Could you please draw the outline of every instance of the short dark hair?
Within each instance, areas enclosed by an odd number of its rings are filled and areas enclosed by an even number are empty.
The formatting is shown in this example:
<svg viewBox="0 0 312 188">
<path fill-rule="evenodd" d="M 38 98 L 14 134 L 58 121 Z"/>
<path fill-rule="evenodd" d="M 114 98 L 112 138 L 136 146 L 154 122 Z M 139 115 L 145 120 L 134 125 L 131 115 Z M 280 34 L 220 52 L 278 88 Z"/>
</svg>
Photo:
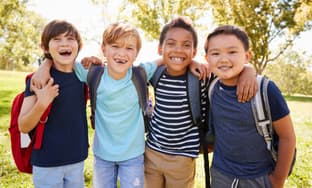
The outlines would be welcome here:
<svg viewBox="0 0 312 188">
<path fill-rule="evenodd" d="M 82 40 L 80 34 L 76 28 L 75 29 L 74 25 L 66 21 L 62 20 L 53 20 L 46 25 L 42 33 L 41 38 L 41 46 L 45 49 L 49 49 L 49 43 L 51 39 L 61 34 L 65 33 L 68 35 L 73 35 L 77 41 L 78 43 L 78 50 L 79 52 L 82 47 Z M 52 59 L 50 53 L 44 52 L 44 57 L 47 58 Z"/>
<path fill-rule="evenodd" d="M 192 22 L 189 18 L 181 16 L 179 16 L 168 23 L 164 26 L 160 34 L 159 43 L 161 45 L 162 45 L 165 39 L 166 35 L 168 31 L 174 28 L 180 28 L 184 29 L 188 31 L 192 34 L 194 42 L 193 47 L 196 48 L 197 48 L 198 39 L 197 34 L 197 33 L 194 28 L 192 24 Z"/>
<path fill-rule="evenodd" d="M 249 41 L 247 33 L 242 29 L 236 26 L 232 25 L 222 25 L 213 30 L 207 37 L 204 47 L 205 52 L 207 55 L 208 49 L 208 44 L 209 40 L 215 36 L 223 34 L 226 35 L 233 35 L 237 37 L 243 44 L 245 51 L 248 51 L 249 49 Z"/>
</svg>

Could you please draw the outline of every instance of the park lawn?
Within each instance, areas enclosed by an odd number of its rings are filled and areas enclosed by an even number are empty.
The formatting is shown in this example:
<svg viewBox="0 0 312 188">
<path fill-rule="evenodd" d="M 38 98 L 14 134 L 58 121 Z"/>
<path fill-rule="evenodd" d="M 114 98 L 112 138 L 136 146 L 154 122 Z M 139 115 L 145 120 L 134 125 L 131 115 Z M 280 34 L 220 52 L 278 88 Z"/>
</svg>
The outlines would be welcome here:
<svg viewBox="0 0 312 188">
<path fill-rule="evenodd" d="M 8 130 L 11 104 L 13 97 L 25 87 L 24 82 L 25 76 L 29 73 L 19 72 L 0 71 L 0 188 L 28 188 L 33 187 L 31 177 L 31 175 L 19 173 L 16 169 L 13 159 L 12 160 Z M 291 111 L 291 114 L 294 125 L 297 138 L 297 160 L 292 175 L 289 177 L 285 187 L 288 188 L 299 188 L 312 187 L 312 154 L 312 97 L 296 96 L 286 96 L 287 102 Z M 92 166 L 93 156 L 91 147 L 90 146 L 89 156 L 85 163 L 85 177 L 86 187 L 91 188 L 92 186 Z M 197 159 L 196 188 L 204 187 L 204 172 L 202 156 Z M 89 136 L 90 144 L 92 147 L 93 135 L 94 132 L 89 126 Z M 208 154 L 211 160 L 212 154 Z"/>
</svg>

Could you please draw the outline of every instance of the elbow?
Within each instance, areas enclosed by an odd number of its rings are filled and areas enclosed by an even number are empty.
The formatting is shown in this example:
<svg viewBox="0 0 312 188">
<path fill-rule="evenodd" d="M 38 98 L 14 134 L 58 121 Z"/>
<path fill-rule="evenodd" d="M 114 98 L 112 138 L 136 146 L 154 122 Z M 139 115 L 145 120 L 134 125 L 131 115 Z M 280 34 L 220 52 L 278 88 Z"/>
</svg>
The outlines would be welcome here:
<svg viewBox="0 0 312 188">
<path fill-rule="evenodd" d="M 28 130 L 21 119 L 19 117 L 18 122 L 18 128 L 21 133 L 26 133 L 26 134 L 30 132 L 30 130 Z"/>
</svg>

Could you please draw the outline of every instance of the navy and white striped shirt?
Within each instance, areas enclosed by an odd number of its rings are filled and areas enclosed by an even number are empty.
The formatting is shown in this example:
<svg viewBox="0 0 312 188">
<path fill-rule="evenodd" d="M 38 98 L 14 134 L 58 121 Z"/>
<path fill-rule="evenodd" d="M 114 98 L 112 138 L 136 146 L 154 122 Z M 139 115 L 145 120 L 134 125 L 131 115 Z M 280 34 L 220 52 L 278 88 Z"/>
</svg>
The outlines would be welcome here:
<svg viewBox="0 0 312 188">
<path fill-rule="evenodd" d="M 199 140 L 199 130 L 197 126 L 193 124 L 187 92 L 187 73 L 181 76 L 170 76 L 165 72 L 160 78 L 154 89 L 155 93 L 155 105 L 151 123 L 147 137 L 147 145 L 152 149 L 163 153 L 176 155 L 180 155 L 194 158 L 198 156 L 200 143 Z M 207 97 L 206 88 L 206 81 L 201 81 L 201 88 L 202 120 L 205 124 L 206 110 L 206 101 Z"/>
</svg>

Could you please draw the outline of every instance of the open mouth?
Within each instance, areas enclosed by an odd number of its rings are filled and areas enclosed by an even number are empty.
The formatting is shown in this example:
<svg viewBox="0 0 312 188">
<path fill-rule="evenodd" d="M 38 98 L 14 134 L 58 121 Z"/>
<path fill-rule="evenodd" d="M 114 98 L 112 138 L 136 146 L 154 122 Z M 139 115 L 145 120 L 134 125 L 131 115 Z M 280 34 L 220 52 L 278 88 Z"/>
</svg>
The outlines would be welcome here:
<svg viewBox="0 0 312 188">
<path fill-rule="evenodd" d="M 63 51 L 61 51 L 58 53 L 62 56 L 69 56 L 73 53 L 71 51 L 67 50 Z"/>
<path fill-rule="evenodd" d="M 227 70 L 232 68 L 232 66 L 218 66 L 218 69 L 223 70 Z"/>
<path fill-rule="evenodd" d="M 120 64 L 125 64 L 129 61 L 125 60 L 121 60 L 119 59 L 114 61 L 117 63 Z"/>
<path fill-rule="evenodd" d="M 186 59 L 182 57 L 170 57 L 170 59 L 172 62 L 181 63 Z"/>
</svg>

